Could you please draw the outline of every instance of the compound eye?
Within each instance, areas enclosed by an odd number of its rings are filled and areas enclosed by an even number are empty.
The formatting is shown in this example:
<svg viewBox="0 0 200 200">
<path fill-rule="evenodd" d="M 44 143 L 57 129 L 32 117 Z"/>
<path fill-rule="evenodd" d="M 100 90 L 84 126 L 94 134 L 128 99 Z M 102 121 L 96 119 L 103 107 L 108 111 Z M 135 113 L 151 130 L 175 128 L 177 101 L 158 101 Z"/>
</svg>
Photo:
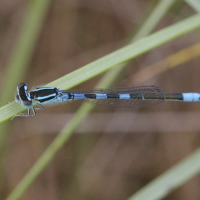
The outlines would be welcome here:
<svg viewBox="0 0 200 200">
<path fill-rule="evenodd" d="M 27 84 L 25 83 L 20 83 L 19 85 L 18 83 L 17 90 L 19 91 L 21 89 L 25 91 L 29 90 L 28 89 Z"/>
</svg>

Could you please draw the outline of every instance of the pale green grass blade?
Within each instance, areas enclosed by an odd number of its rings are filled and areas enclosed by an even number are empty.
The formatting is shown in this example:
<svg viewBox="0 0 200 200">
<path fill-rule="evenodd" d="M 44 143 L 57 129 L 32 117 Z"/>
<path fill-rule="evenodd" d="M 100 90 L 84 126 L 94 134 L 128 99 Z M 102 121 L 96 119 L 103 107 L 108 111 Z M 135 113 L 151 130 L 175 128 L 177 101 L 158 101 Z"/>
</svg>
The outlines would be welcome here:
<svg viewBox="0 0 200 200">
<path fill-rule="evenodd" d="M 132 44 L 126 46 L 95 61 L 75 71 L 56 80 L 46 85 L 47 86 L 54 86 L 58 87 L 62 89 L 67 89 L 79 84 L 113 67 L 125 62 L 154 48 L 176 38 L 189 32 L 199 27 L 200 27 L 200 15 L 195 15 L 171 26 L 155 33 L 151 35 Z M 5 120 L 11 117 L 18 112 L 22 112 L 23 108 L 16 107 L 15 111 L 10 111 L 14 108 L 10 105 L 0 108 L 0 122 Z"/>
<path fill-rule="evenodd" d="M 200 0 L 185 0 L 185 2 L 193 8 L 196 12 L 200 12 Z"/>
<path fill-rule="evenodd" d="M 153 48 L 179 36 L 192 30 L 200 26 L 200 16 L 197 15 L 192 17 L 156 33 L 136 43 L 129 45 L 125 47 L 86 66 L 47 85 L 50 86 L 57 86 L 63 89 L 66 89 L 71 87 L 110 68 L 131 58 L 149 50 L 149 49 Z M 64 144 L 69 138 L 77 127 L 77 126 L 87 113 L 84 112 L 84 106 L 83 109 L 79 109 L 78 113 L 76 113 L 68 125 L 58 136 L 47 149 L 37 162 L 24 178 L 18 185 L 12 193 L 7 199 L 8 200 L 18 199 L 30 185 L 41 171 L 45 168 L 47 164 L 51 161 L 55 154 Z M 106 61 L 109 61 L 109 59 L 113 59 L 112 56 L 114 56 L 114 61 L 110 60 L 109 65 L 106 65 Z M 99 68 L 95 69 L 97 65 Z M 128 53 L 129 57 L 125 54 Z M 120 59 L 117 58 L 121 55 Z M 194 26 L 188 26 L 192 24 Z M 158 41 L 160 37 L 161 41 Z M 132 54 L 129 54 L 131 50 Z M 187 26 L 187 31 L 185 30 Z M 179 30 L 182 29 L 182 31 Z"/>
<path fill-rule="evenodd" d="M 76 113 L 73 118 L 64 128 L 61 132 L 42 156 L 28 173 L 11 195 L 10 199 L 12 199 L 12 195 L 15 199 L 22 195 L 27 188 L 48 164 L 53 158 L 58 149 L 60 149 L 63 145 L 70 137 L 77 128 L 82 121 L 86 116 L 92 109 L 93 108 L 92 106 L 87 104 L 83 104 Z M 112 83 L 117 77 L 119 75 L 123 68 L 125 64 L 123 64 L 111 70 L 107 73 L 104 76 L 101 80 L 97 87 L 109 87 Z M 157 6 L 153 11 L 153 15 L 158 14 L 158 18 L 162 18 L 163 15 L 161 14 L 160 10 L 158 11 Z M 151 30 L 150 28 L 147 29 L 143 28 L 145 25 L 142 26 L 143 30 L 143 37 L 146 31 L 146 35 L 148 35 L 153 28 L 154 26 L 151 26 Z M 162 0 L 161 6 L 159 3 L 159 7 L 163 8 L 162 4 L 163 5 L 165 6 L 163 10 L 163 14 L 167 10 L 165 2 Z M 151 17 L 152 21 L 148 19 L 148 24 L 152 24 L 153 23 L 155 25 L 154 18 Z M 50 147 L 55 147 L 55 146 L 58 147 L 53 149 Z M 169 8 L 171 4 L 168 4 L 168 8 Z M 141 38 L 142 37 L 138 35 L 138 39 L 139 37 Z M 71 186 L 72 188 L 73 186 L 73 182 Z M 157 11 L 160 13 L 155 12 Z"/>
<path fill-rule="evenodd" d="M 148 184 L 136 193 L 131 197 L 130 196 L 129 200 L 142 200 L 146 199 L 151 200 L 155 200 L 162 199 L 168 194 L 179 187 L 184 183 L 191 179 L 193 176 L 197 175 L 200 171 L 200 161 L 199 163 L 200 157 L 200 149 L 197 149 L 197 150 L 185 159 L 176 165 Z"/>
</svg>

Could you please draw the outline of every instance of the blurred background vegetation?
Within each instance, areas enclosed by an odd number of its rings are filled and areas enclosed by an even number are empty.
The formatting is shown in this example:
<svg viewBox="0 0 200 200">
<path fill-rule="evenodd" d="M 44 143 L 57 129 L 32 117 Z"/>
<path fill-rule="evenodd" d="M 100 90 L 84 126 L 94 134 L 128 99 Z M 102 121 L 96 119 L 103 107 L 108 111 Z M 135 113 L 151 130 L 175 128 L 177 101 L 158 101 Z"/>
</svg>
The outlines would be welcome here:
<svg viewBox="0 0 200 200">
<path fill-rule="evenodd" d="M 153 0 L 129 1 L 100 0 L 92 1 L 88 0 L 26 1 L 6 1 L 0 0 L 0 60 L 1 106 L 14 99 L 16 87 L 19 82 L 26 82 L 29 88 L 51 82 L 95 60 L 128 44 L 131 40 L 138 39 L 188 18 L 200 11 L 200 1 L 196 0 L 190 1 Z M 172 167 L 199 147 L 200 143 L 199 103 L 167 102 L 154 107 L 135 109 L 121 109 L 95 108 L 77 127 L 69 141 L 55 155 L 53 159 L 19 199 L 53 199 L 97 199 L 120 200 L 128 198 L 167 170 Z M 8 197 L 42 154 L 56 137 L 78 109 L 82 102 L 73 102 L 49 107 L 44 111 L 37 111 L 37 117 L 19 118 L 1 124 L 0 149 L 0 200 Z M 112 87 L 125 87 L 141 85 L 159 85 L 165 93 L 194 92 L 200 92 L 199 65 L 200 47 L 199 43 L 200 29 L 193 31 L 137 57 L 127 64 L 112 83 Z M 169 186 L 167 196 L 162 198 L 166 200 L 177 199 L 199 199 L 200 195 L 198 174 L 175 190 Z M 105 74 L 101 74 L 75 87 L 77 88 L 94 88 Z M 150 20 L 152 15 L 156 13 L 154 19 Z M 31 24 L 35 20 L 35 27 Z M 158 7 L 161 3 L 164 7 Z"/>
</svg>

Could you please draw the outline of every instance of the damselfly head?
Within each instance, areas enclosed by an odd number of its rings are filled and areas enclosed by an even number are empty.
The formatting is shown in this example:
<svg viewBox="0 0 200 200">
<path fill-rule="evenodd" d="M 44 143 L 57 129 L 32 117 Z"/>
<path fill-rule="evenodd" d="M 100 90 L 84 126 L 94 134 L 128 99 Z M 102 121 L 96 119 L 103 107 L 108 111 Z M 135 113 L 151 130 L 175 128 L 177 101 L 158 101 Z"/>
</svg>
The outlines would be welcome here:
<svg viewBox="0 0 200 200">
<path fill-rule="evenodd" d="M 26 108 L 31 108 L 33 105 L 31 97 L 30 99 L 30 95 L 31 94 L 27 93 L 28 89 L 28 87 L 26 83 L 20 83 L 19 85 L 18 83 L 17 90 L 18 94 L 15 96 L 15 100 L 17 103 L 21 103 L 22 106 Z"/>
</svg>

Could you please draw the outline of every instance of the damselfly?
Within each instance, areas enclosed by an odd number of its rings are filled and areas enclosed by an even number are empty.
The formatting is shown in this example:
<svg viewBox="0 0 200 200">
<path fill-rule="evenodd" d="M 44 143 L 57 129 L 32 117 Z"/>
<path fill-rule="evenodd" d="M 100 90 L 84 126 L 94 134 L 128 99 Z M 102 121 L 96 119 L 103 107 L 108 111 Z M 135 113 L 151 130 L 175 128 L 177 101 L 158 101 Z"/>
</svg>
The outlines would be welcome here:
<svg viewBox="0 0 200 200">
<path fill-rule="evenodd" d="M 159 86 L 148 86 L 130 87 L 124 88 L 102 89 L 87 89 L 65 90 L 61 90 L 55 87 L 39 87 L 32 91 L 28 92 L 28 88 L 26 83 L 20 83 L 17 87 L 17 94 L 15 98 L 15 102 L 20 103 L 23 107 L 28 109 L 28 114 L 20 113 L 12 117 L 12 118 L 19 116 L 27 117 L 28 116 L 36 116 L 36 110 L 42 110 L 46 108 L 42 104 L 48 104 L 76 100 L 84 100 L 90 103 L 97 105 L 105 106 L 128 107 L 141 107 L 155 105 L 164 101 L 185 101 L 189 102 L 196 101 L 200 101 L 200 93 L 186 93 L 168 94 L 164 94 Z M 36 109 L 33 105 L 35 103 L 40 107 Z M 32 108 L 32 114 L 30 113 Z"/>
</svg>

